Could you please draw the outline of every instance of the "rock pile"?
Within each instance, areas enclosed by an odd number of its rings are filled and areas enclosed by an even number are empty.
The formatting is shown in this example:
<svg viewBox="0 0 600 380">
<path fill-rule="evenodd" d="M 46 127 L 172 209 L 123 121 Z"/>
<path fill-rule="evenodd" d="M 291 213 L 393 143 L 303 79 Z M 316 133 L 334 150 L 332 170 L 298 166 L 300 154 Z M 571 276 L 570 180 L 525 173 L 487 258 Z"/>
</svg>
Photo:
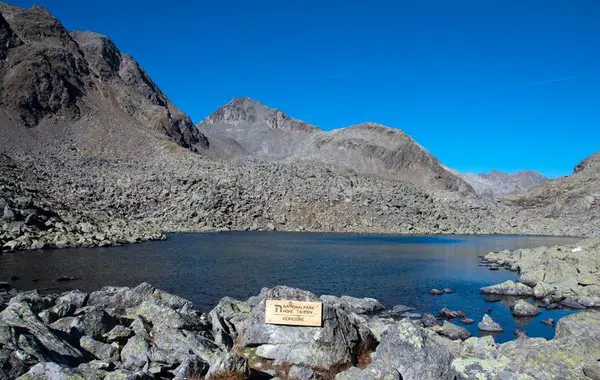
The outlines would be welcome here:
<svg viewBox="0 0 600 380">
<path fill-rule="evenodd" d="M 559 306 L 571 308 L 600 307 L 600 239 L 588 239 L 573 245 L 564 246 L 542 247 L 531 249 L 520 249 L 513 251 L 492 252 L 485 256 L 486 260 L 513 267 L 519 272 L 519 283 L 509 281 L 480 289 L 483 293 L 499 295 L 520 296 L 532 296 L 538 299 L 545 307 L 552 308 Z"/>
</svg>

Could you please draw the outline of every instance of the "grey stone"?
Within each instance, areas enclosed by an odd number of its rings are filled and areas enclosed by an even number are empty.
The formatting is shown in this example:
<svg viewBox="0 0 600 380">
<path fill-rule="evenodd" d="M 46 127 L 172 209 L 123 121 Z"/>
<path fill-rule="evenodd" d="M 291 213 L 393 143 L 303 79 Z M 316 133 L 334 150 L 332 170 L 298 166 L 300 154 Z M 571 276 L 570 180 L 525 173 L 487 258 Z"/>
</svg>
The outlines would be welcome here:
<svg viewBox="0 0 600 380">
<path fill-rule="evenodd" d="M 121 352 L 121 359 L 125 368 L 132 370 L 138 370 L 142 368 L 149 362 L 149 358 L 148 358 L 150 346 L 146 340 L 138 336 L 134 336 L 128 340 L 126 344 L 123 348 Z"/>
<path fill-rule="evenodd" d="M 521 299 L 517 301 L 517 302 L 512 309 L 512 315 L 519 317 L 531 317 L 539 314 L 540 310 L 535 306 Z"/>
<path fill-rule="evenodd" d="M 118 349 L 114 346 L 110 344 L 103 343 L 86 336 L 82 336 L 80 340 L 80 347 L 93 355 L 96 359 L 113 362 L 119 361 L 120 358 Z"/>
<path fill-rule="evenodd" d="M 485 294 L 499 295 L 516 296 L 534 296 L 533 288 L 521 283 L 516 283 L 510 280 L 508 280 L 502 283 L 486 287 L 481 288 L 480 291 Z"/>
<path fill-rule="evenodd" d="M 418 326 L 414 322 L 403 320 L 388 328 L 384 334 L 378 347 L 377 347 L 374 362 L 361 370 L 355 367 L 337 375 L 335 380 L 364 379 L 434 379 L 449 380 L 454 379 L 450 364 L 454 356 L 442 342 L 442 338 Z"/>
<path fill-rule="evenodd" d="M 488 314 L 484 314 L 482 320 L 478 325 L 478 329 L 482 331 L 491 332 L 502 332 L 503 328 L 491 318 Z"/>
<path fill-rule="evenodd" d="M 460 339 L 464 340 L 470 337 L 471 335 L 467 330 L 463 328 L 453 324 L 445 320 L 442 325 L 437 325 L 429 328 L 441 335 L 449 338 L 453 340 L 457 340 Z"/>
</svg>

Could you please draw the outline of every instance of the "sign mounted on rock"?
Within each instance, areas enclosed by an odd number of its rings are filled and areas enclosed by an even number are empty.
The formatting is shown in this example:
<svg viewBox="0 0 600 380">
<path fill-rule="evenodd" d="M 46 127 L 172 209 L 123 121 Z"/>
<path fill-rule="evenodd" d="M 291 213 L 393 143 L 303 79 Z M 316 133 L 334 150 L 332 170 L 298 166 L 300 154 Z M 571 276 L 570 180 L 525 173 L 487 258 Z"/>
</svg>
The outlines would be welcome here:
<svg viewBox="0 0 600 380">
<path fill-rule="evenodd" d="M 294 300 L 266 300 L 265 309 L 265 323 L 283 325 L 307 326 L 322 327 L 322 302 L 292 301 Z"/>
</svg>

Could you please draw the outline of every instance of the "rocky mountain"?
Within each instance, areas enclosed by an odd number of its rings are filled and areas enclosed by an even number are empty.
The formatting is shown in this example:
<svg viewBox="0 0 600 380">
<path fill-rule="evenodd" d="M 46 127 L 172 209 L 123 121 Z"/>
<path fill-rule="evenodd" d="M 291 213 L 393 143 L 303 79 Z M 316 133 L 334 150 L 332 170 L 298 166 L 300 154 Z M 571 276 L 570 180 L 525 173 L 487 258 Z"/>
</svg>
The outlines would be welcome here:
<svg viewBox="0 0 600 380">
<path fill-rule="evenodd" d="M 135 154 L 164 149 L 172 142 L 185 147 L 194 145 L 207 146 L 207 140 L 195 127 L 189 118 L 174 107 L 133 58 L 120 52 L 108 38 L 91 32 L 68 32 L 46 9 L 34 6 L 26 10 L 0 2 L 0 128 L 3 132 L 0 138 L 0 150 L 16 153 L 53 150 L 64 148 L 80 150 L 88 154 L 109 156 Z"/>
<path fill-rule="evenodd" d="M 489 173 L 482 173 L 478 174 L 472 173 L 465 173 L 460 175 L 464 180 L 471 185 L 477 194 L 498 197 L 510 195 L 522 194 L 539 185 L 548 181 L 548 178 L 536 172 L 527 170 L 514 173 L 506 173 L 493 170 Z"/>
<path fill-rule="evenodd" d="M 504 203 L 537 213 L 548 219 L 552 219 L 568 217 L 577 219 L 577 224 L 582 226 L 582 233 L 592 233 L 600 216 L 600 151 L 584 160 L 575 167 L 572 175 L 549 181 L 520 196 L 508 197 Z"/>
<path fill-rule="evenodd" d="M 198 124 L 199 129 L 210 138 L 218 142 L 214 150 L 232 148 L 226 153 L 216 151 L 214 155 L 227 158 L 248 156 L 266 160 L 275 160 L 291 162 L 303 161 L 316 162 L 339 166 L 358 173 L 391 179 L 408 181 L 415 184 L 436 189 L 465 192 L 472 192 L 471 187 L 459 177 L 445 169 L 437 159 L 402 131 L 374 123 L 364 123 L 327 132 L 305 122 L 291 118 L 277 109 L 272 109 L 257 101 L 247 98 L 235 98 Z"/>
</svg>

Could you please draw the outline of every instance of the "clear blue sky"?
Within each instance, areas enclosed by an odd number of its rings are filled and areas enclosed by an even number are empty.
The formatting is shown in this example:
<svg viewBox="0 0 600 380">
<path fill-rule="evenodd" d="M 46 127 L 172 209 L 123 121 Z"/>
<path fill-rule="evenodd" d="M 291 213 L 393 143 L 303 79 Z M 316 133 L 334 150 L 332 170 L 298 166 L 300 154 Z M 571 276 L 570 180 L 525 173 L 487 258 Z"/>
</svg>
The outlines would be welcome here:
<svg viewBox="0 0 600 380">
<path fill-rule="evenodd" d="M 576 163 L 600 149 L 600 0 L 489 0 L 359 1 L 295 0 L 114 1 L 23 0 L 10 2 L 24 7 L 35 3 L 45 6 L 69 29 L 88 29 L 110 36 L 121 50 L 134 56 L 173 102 L 197 122 L 233 97 L 249 96 L 326 130 L 366 121 L 375 121 L 404 130 L 447 165 L 462 171 L 473 171 L 535 169 L 549 176 L 568 175 Z"/>
</svg>

